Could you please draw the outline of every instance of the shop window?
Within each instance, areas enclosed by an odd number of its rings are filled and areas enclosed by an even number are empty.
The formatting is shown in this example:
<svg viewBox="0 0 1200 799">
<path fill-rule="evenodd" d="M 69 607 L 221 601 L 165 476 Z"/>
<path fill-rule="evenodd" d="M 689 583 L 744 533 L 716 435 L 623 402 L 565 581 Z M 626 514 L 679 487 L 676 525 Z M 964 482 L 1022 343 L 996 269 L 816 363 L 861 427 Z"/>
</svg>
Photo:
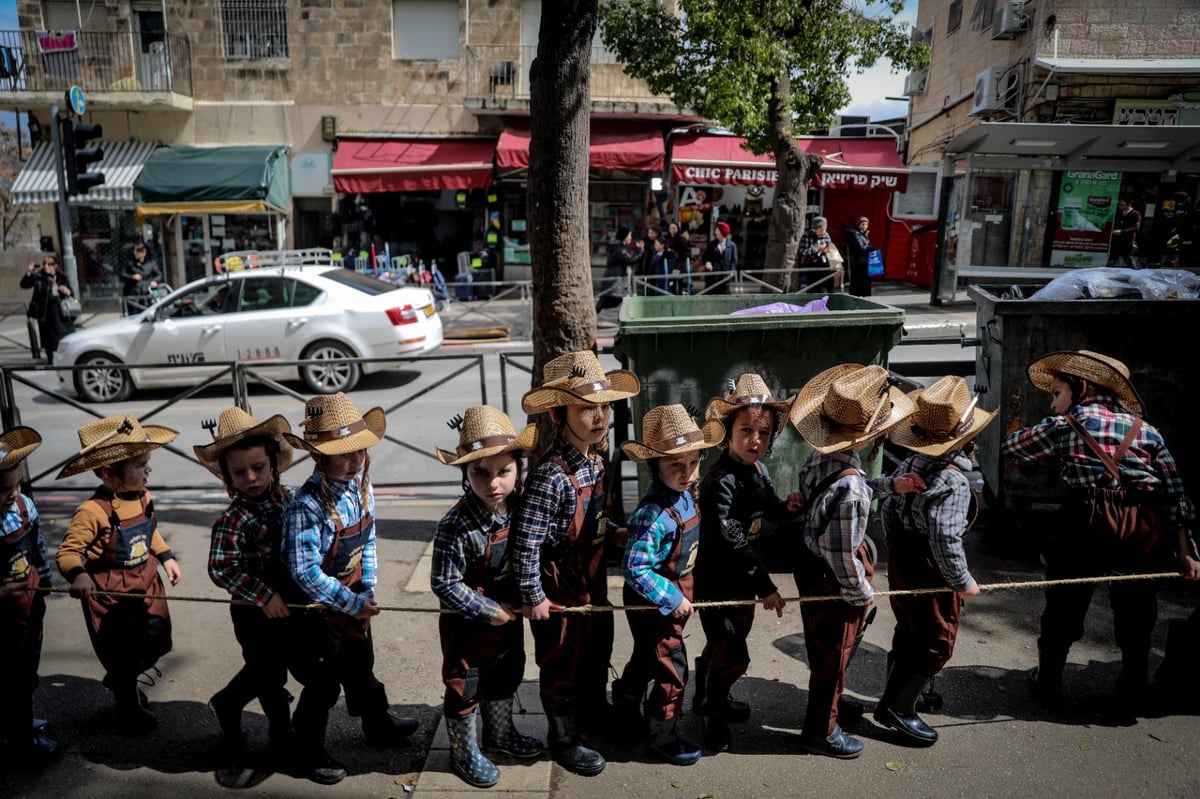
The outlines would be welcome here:
<svg viewBox="0 0 1200 799">
<path fill-rule="evenodd" d="M 458 0 L 392 0 L 393 58 L 406 60 L 433 59 L 458 59 L 460 55 L 460 17 Z"/>
<path fill-rule="evenodd" d="M 963 7 L 963 0 L 953 0 L 949 7 L 947 26 L 947 35 L 956 32 L 961 26 Z"/>
<path fill-rule="evenodd" d="M 221 18 L 226 60 L 246 59 L 286 58 L 289 54 L 286 0 L 221 0 Z"/>
</svg>

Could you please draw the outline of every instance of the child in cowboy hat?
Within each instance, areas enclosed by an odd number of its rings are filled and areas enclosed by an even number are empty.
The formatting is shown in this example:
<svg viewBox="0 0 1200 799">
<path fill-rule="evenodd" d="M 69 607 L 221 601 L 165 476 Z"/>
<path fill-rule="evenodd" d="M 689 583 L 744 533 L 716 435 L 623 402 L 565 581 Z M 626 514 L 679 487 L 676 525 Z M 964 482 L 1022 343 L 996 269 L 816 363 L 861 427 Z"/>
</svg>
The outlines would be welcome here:
<svg viewBox="0 0 1200 799">
<path fill-rule="evenodd" d="M 868 480 L 863 473 L 860 454 L 915 410 L 912 401 L 892 385 L 889 374 L 883 367 L 842 364 L 818 374 L 803 387 L 792 408 L 791 421 L 814 450 L 800 471 L 800 488 L 807 500 L 807 513 L 793 575 L 800 593 L 807 596 L 841 596 L 837 600 L 802 603 L 801 610 L 810 675 L 808 700 L 800 745 L 810 753 L 840 758 L 856 758 L 864 747 L 861 741 L 845 733 L 839 723 L 839 715 L 853 720 L 861 714 L 860 706 L 842 701 L 846 669 L 865 628 L 872 595 L 873 558 L 866 533 L 873 494 L 908 493 L 925 487 L 920 477 L 912 474 Z"/>
<path fill-rule="evenodd" d="M 231 595 L 230 615 L 236 639 L 241 647 L 244 665 L 228 684 L 211 698 L 209 705 L 229 741 L 239 749 L 246 742 L 241 726 L 241 712 L 252 699 L 257 697 L 268 720 L 271 749 L 276 756 L 284 755 L 290 742 L 291 729 L 287 675 L 287 652 L 292 648 L 295 629 L 281 587 L 291 585 L 280 558 L 283 511 L 295 491 L 280 484 L 280 473 L 290 467 L 294 453 L 282 434 L 292 431 L 284 416 L 275 415 L 261 423 L 237 406 L 223 410 L 216 421 L 206 423 L 214 439 L 211 444 L 194 446 L 194 452 L 202 464 L 221 479 L 232 501 L 213 524 L 207 570 L 212 581 Z"/>
<path fill-rule="evenodd" d="M 476 737 L 478 715 L 483 717 L 484 749 L 522 758 L 534 758 L 544 751 L 540 740 L 520 734 L 513 725 L 513 698 L 523 678 L 525 665 L 524 626 L 516 590 L 506 556 L 510 521 L 520 495 L 523 453 L 536 447 L 536 426 L 528 425 L 518 434 L 506 413 L 485 405 L 472 407 L 450 422 L 460 433 L 455 451 L 437 450 L 438 460 L 462 470 L 464 494 L 439 523 L 433 546 L 431 586 L 446 611 L 438 620 L 443 657 L 444 711 L 451 747 L 451 767 L 463 780 L 476 787 L 489 787 L 499 781 L 499 769 L 480 751 Z"/>
<path fill-rule="evenodd" d="M 59 572 L 70 582 L 70 596 L 82 600 L 83 615 L 95 652 L 107 672 L 102 683 L 112 692 L 116 706 L 118 730 L 130 734 L 143 734 L 157 727 L 157 718 L 144 707 L 145 698 L 137 687 L 139 673 L 154 667 L 159 658 L 172 649 L 171 622 L 158 567 L 160 562 L 172 585 L 177 585 L 182 575 L 177 561 L 158 529 L 151 492 L 147 488 L 150 452 L 173 441 L 179 432 L 162 426 L 140 424 L 132 415 L 124 414 L 89 422 L 78 428 L 81 451 L 63 466 L 57 480 L 92 470 L 102 481 L 91 497 L 77 508 L 56 557 Z M 111 593 L 133 593 L 139 595 L 128 599 L 114 598 Z"/>
<path fill-rule="evenodd" d="M 677 736 L 676 723 L 681 714 L 688 673 L 683 629 L 692 613 L 693 575 L 699 543 L 699 514 L 693 494 L 703 450 L 721 443 L 725 433 L 722 423 L 714 420 L 699 428 L 685 407 L 677 404 L 652 408 L 642 420 L 642 439 L 623 442 L 622 449 L 633 462 L 646 462 L 652 479 L 642 501 L 628 519 L 629 537 L 623 560 L 624 604 L 652 604 L 657 610 L 628 612 L 626 616 L 634 642 L 631 658 L 612 687 L 614 706 L 640 721 L 647 683 L 652 683 L 650 698 L 645 700 L 649 752 L 675 765 L 693 765 L 701 756 L 701 748 Z"/>
<path fill-rule="evenodd" d="M 42 444 L 42 437 L 32 428 L 19 426 L 5 431 L 0 437 L 0 502 L 3 508 L 0 526 L 0 639 L 5 642 L 5 653 L 0 658 L 0 685 L 8 686 L 8 695 L 0 707 L 0 757 L 12 764 L 42 765 L 60 752 L 58 743 L 44 734 L 44 723 L 35 722 L 33 714 L 33 695 L 37 685 L 46 601 L 45 589 L 51 586 L 51 570 L 47 546 L 39 526 L 39 514 L 32 500 L 21 491 L 25 460 Z"/>
<path fill-rule="evenodd" d="M 705 420 L 722 422 L 725 432 L 721 455 L 704 476 L 699 490 L 700 536 L 695 575 L 696 598 L 705 601 L 761 599 L 764 608 L 782 616 L 784 602 L 760 556 L 762 520 L 778 523 L 794 520 L 804 504 L 801 494 L 793 492 L 785 499 L 779 497 L 761 460 L 768 452 L 785 425 L 793 399 L 775 400 L 762 377 L 752 372 L 740 376 L 729 394 L 709 400 L 705 410 Z M 746 642 L 754 622 L 754 604 L 707 608 L 699 614 L 707 642 L 696 664 L 694 707 L 704 716 L 705 745 L 712 751 L 726 751 L 730 745 L 729 721 L 744 721 L 749 718 L 749 705 L 731 700 L 729 692 L 736 681 L 747 671 L 750 659 Z"/>
<path fill-rule="evenodd" d="M 282 434 L 294 446 L 310 452 L 315 469 L 285 509 L 281 553 L 292 579 L 299 586 L 305 600 L 322 606 L 321 611 L 306 611 L 304 623 L 315 645 L 310 654 L 312 671 L 331 668 L 336 681 L 314 680 L 302 693 L 292 718 L 299 762 L 305 765 L 309 779 L 326 785 L 340 782 L 348 772 L 324 748 L 329 711 L 339 696 L 338 682 L 345 691 L 348 714 L 362 717 L 364 737 L 371 744 L 394 744 L 407 738 L 419 727 L 416 721 L 391 716 L 384 685 L 375 677 L 370 618 L 380 613 L 374 598 L 377 563 L 373 492 L 369 479 L 368 448 L 381 442 L 386 429 L 386 414 L 379 406 L 361 414 L 344 393 L 314 397 L 306 402 L 303 435 Z"/>
<path fill-rule="evenodd" d="M 887 498 L 881 507 L 888 548 L 888 578 L 891 589 L 952 588 L 953 592 L 891 597 L 890 605 L 896 618 L 886 687 L 874 713 L 875 721 L 897 731 L 908 744 L 932 745 L 939 735 L 916 714 L 917 701 L 926 683 L 944 667 L 952 655 L 964 599 L 977 596 L 980 590 L 969 570 L 962 542 L 970 523 L 971 488 L 964 473 L 972 469 L 973 440 L 997 415 L 978 408 L 963 377 L 949 375 L 909 395 L 916 409 L 890 432 L 890 441 L 913 452 L 892 475 L 897 480 L 911 473 L 919 474 L 926 486 L 923 492 Z"/>
<path fill-rule="evenodd" d="M 1056 456 L 1060 460 L 1060 476 L 1071 492 L 1071 500 L 1064 505 L 1044 551 L 1047 579 L 1100 576 L 1114 572 L 1131 573 L 1153 571 L 1153 558 L 1159 544 L 1177 551 L 1186 578 L 1200 580 L 1200 565 L 1194 540 L 1195 510 L 1185 491 L 1180 473 L 1158 430 L 1141 419 L 1143 403 L 1131 383 L 1127 366 L 1115 358 L 1086 350 L 1053 352 L 1036 359 L 1027 367 L 1031 383 L 1051 394 L 1051 415 L 1033 426 L 1014 431 L 1003 440 L 1001 452 L 1017 462 Z M 1146 694 L 1151 636 L 1157 617 L 1155 587 L 1151 581 L 1111 582 L 1109 589 L 1116 640 L 1122 652 L 1122 667 L 1116 686 L 1116 714 L 1124 719 L 1135 715 Z M 1035 700 L 1052 707 L 1060 702 L 1063 671 L 1071 645 L 1083 636 L 1083 624 L 1094 588 L 1092 583 L 1047 588 L 1038 646 L 1039 663 L 1031 682 Z M 1096 512 L 1114 487 L 1128 492 L 1120 504 L 1136 506 L 1140 530 L 1123 538 Z"/>
<path fill-rule="evenodd" d="M 593 351 L 579 351 L 556 357 L 543 366 L 544 384 L 525 393 L 521 406 L 527 414 L 548 413 L 557 430 L 551 446 L 527 478 L 524 497 L 513 524 L 513 565 L 525 617 L 530 619 L 540 677 L 540 693 L 549 724 L 549 742 L 556 761 L 566 769 L 588 777 L 599 774 L 605 766 L 604 757 L 579 741 L 576 714 L 600 716 L 606 707 L 605 689 L 613 642 L 612 613 L 550 613 L 565 606 L 608 605 L 604 547 L 607 532 L 604 460 L 597 451 L 607 439 L 612 403 L 638 394 L 640 383 L 633 373 L 622 369 L 605 373 Z"/>
</svg>

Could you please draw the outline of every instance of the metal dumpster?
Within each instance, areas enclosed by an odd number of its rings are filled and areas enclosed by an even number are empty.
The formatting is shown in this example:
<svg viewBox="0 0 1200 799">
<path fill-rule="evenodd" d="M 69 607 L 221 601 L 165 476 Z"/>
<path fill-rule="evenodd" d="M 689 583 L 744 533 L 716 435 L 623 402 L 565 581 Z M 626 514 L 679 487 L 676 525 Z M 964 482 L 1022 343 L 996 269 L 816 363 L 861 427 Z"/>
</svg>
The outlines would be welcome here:
<svg viewBox="0 0 1200 799">
<path fill-rule="evenodd" d="M 1056 465 L 1046 461 L 1008 469 L 999 452 L 1001 438 L 1020 427 L 1030 425 L 1049 415 L 1050 395 L 1029 383 L 1026 365 L 1035 358 L 1050 351 L 1088 349 L 1121 359 L 1130 369 L 1132 382 L 1144 401 L 1146 419 L 1161 431 L 1171 452 L 1179 464 L 1190 495 L 1200 498 L 1200 428 L 1193 416 L 1195 398 L 1200 395 L 1200 374 L 1189 346 L 1200 339 L 1200 299 L 1157 300 L 1121 299 L 1053 301 L 1003 299 L 990 289 L 970 285 L 968 295 L 976 302 L 979 343 L 976 364 L 976 386 L 984 388 L 979 407 L 1000 411 L 997 420 L 978 437 L 978 461 L 985 480 L 985 492 L 990 508 L 1021 511 L 1038 502 L 1057 503 L 1065 496 Z M 1040 286 L 1022 286 L 1027 297 Z"/>
<path fill-rule="evenodd" d="M 674 403 L 693 405 L 702 412 L 709 399 L 724 392 L 724 381 L 752 371 L 762 376 L 773 392 L 784 398 L 797 393 L 810 378 L 829 367 L 848 362 L 888 366 L 888 353 L 901 339 L 905 311 L 862 298 L 839 294 L 829 295 L 828 312 L 729 316 L 734 311 L 779 301 L 799 305 L 821 297 L 820 293 L 787 295 L 651 296 L 625 298 L 619 314 L 619 348 L 642 383 L 642 392 L 631 401 L 635 435 L 641 436 L 640 420 L 651 407 Z M 799 468 L 811 450 L 790 425 L 775 443 L 771 455 L 763 459 L 781 496 L 797 489 Z M 878 475 L 882 457 L 877 453 L 866 466 Z M 643 491 L 650 479 L 644 465 L 639 471 L 639 486 Z M 716 458 L 712 450 L 706 456 L 702 469 Z"/>
</svg>

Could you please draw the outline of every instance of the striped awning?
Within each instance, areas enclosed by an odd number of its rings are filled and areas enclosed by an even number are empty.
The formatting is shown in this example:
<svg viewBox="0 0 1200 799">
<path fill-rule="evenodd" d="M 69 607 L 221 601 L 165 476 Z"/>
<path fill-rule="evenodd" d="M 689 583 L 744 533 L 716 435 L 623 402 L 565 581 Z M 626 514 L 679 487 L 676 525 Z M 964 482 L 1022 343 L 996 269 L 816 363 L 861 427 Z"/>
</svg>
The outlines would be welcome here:
<svg viewBox="0 0 1200 799">
<path fill-rule="evenodd" d="M 159 145 L 154 142 L 132 141 L 99 141 L 105 157 L 91 168 L 104 174 L 105 184 L 91 189 L 85 196 L 71 198 L 72 203 L 134 203 L 133 185 L 145 162 Z M 51 143 L 41 143 L 36 148 L 30 160 L 20 172 L 13 186 L 12 192 L 15 204 L 30 204 L 58 201 L 58 186 L 55 171 L 55 154 Z"/>
</svg>

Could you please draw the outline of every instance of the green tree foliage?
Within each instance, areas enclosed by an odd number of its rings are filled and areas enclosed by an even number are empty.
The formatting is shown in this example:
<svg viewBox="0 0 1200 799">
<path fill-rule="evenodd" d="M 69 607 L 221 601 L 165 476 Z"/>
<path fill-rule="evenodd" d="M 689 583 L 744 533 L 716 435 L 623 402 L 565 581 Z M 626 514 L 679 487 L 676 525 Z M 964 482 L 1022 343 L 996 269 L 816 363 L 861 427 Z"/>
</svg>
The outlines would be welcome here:
<svg viewBox="0 0 1200 799">
<path fill-rule="evenodd" d="M 747 139 L 749 147 L 758 154 L 774 153 L 780 172 L 767 252 L 768 264 L 791 268 L 803 226 L 804 188 L 820 161 L 806 156 L 794 145 L 795 132 L 828 126 L 850 101 L 849 78 L 886 57 L 897 71 L 911 70 L 928 63 L 927 47 L 912 44 L 909 27 L 894 18 L 903 8 L 904 0 L 678 0 L 677 4 L 651 0 L 602 3 L 600 15 L 604 45 L 624 63 L 627 73 L 646 82 L 650 89 Z"/>
</svg>

